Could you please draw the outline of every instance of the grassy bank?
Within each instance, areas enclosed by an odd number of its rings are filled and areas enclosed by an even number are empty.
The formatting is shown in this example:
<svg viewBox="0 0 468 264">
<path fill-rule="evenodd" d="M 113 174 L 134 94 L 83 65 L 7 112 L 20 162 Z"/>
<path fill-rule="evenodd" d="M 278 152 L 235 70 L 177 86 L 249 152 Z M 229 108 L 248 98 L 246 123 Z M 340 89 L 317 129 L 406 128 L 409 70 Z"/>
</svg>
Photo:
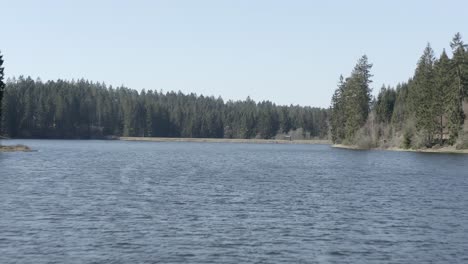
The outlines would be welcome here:
<svg viewBox="0 0 468 264">
<path fill-rule="evenodd" d="M 468 149 L 457 149 L 453 146 L 448 146 L 450 147 L 433 148 L 419 149 L 412 149 L 394 148 L 396 147 L 388 148 L 374 148 L 370 150 L 377 150 L 398 151 L 412 152 L 431 153 L 439 153 L 460 154 L 468 154 Z M 369 150 L 367 149 L 359 148 L 358 146 L 350 145 L 334 144 L 336 145 L 332 145 L 332 147 L 337 148 L 349 149 L 356 150 Z"/>
<path fill-rule="evenodd" d="M 265 139 L 235 139 L 213 138 L 174 138 L 152 137 L 119 137 L 118 140 L 129 141 L 137 141 L 160 142 L 195 142 L 218 143 L 242 143 L 265 144 L 331 144 L 331 142 L 327 140 L 287 140 Z"/>
<path fill-rule="evenodd" d="M 33 151 L 28 146 L 22 145 L 18 145 L 6 146 L 0 145 L 0 152 L 15 152 L 19 151 L 24 152 L 28 152 Z"/>
</svg>

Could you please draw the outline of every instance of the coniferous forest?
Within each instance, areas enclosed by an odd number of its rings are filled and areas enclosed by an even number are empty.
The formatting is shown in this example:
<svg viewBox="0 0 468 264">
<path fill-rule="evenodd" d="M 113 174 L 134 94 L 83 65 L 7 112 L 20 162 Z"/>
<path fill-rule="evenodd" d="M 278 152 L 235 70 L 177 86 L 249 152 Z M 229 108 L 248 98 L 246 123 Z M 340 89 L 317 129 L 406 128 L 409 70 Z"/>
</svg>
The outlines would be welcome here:
<svg viewBox="0 0 468 264">
<path fill-rule="evenodd" d="M 370 85 L 372 82 L 371 65 L 365 55 L 360 59 L 348 78 L 340 77 L 339 82 L 331 101 L 330 126 L 331 139 L 334 143 L 357 146 L 361 148 L 387 148 L 391 147 L 420 149 L 448 145 L 454 145 L 458 148 L 468 148 L 468 133 L 466 121 L 467 107 L 465 100 L 468 95 L 468 57 L 467 46 L 463 41 L 461 36 L 458 32 L 453 38 L 450 44 L 451 50 L 447 53 L 444 49 L 437 58 L 429 43 L 425 48 L 419 60 L 413 77 L 395 87 L 383 86 L 378 94 L 377 98 L 372 98 Z"/>
<path fill-rule="evenodd" d="M 2 119 L 3 134 L 12 138 L 64 138 L 68 139 L 83 138 L 102 138 L 106 136 L 169 137 L 212 138 L 273 138 L 278 134 L 285 134 L 291 131 L 299 131 L 301 138 L 326 138 L 328 131 L 328 109 L 294 106 L 278 106 L 268 101 L 257 103 L 248 98 L 244 101 L 224 101 L 218 98 L 171 92 L 138 91 L 122 87 L 113 88 L 101 83 L 95 83 L 84 80 L 72 81 L 61 80 L 44 82 L 30 78 L 20 77 L 6 82 L 3 104 L 4 113 Z"/>
</svg>

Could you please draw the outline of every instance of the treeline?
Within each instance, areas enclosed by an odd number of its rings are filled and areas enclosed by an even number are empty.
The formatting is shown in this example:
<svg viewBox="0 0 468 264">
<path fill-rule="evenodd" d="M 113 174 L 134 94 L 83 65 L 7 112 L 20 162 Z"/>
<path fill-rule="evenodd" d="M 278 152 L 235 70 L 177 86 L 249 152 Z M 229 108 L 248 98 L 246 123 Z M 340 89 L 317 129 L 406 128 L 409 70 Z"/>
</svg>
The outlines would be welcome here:
<svg viewBox="0 0 468 264">
<path fill-rule="evenodd" d="M 331 109 L 331 139 L 336 143 L 357 145 L 368 148 L 375 147 L 391 147 L 418 148 L 448 145 L 456 145 L 461 148 L 467 148 L 467 139 L 463 129 L 465 114 L 463 109 L 464 101 L 468 94 L 468 56 L 467 47 L 462 40 L 461 35 L 457 33 L 450 44 L 451 50 L 450 57 L 444 50 L 437 59 L 429 43 L 425 48 L 423 54 L 419 60 L 413 77 L 394 88 L 383 86 L 376 98 L 371 99 L 369 85 L 371 76 L 369 71 L 372 65 L 368 63 L 365 56 L 360 60 L 349 77 L 345 79 L 341 78 L 338 86 L 332 98 Z"/>
<path fill-rule="evenodd" d="M 297 130 L 302 131 L 300 136 L 326 138 L 328 131 L 328 109 L 294 106 L 278 106 L 271 102 L 265 101 L 257 103 L 249 98 L 244 101 L 224 101 L 220 98 L 208 97 L 178 92 L 137 91 L 123 87 L 112 88 L 100 83 L 95 83 L 84 80 L 74 81 L 57 80 L 44 82 L 30 78 L 18 77 L 20 78 L 7 81 L 4 95 L 2 125 L 4 134 L 13 138 L 99 138 L 107 136 L 175 137 L 214 138 L 272 138 L 279 134 L 284 134 Z"/>
<path fill-rule="evenodd" d="M 2 105 L 4 89 L 5 85 L 3 81 L 4 79 L 4 67 L 2 67 L 3 65 L 3 56 L 0 52 L 0 133 L 1 131 L 2 110 Z"/>
</svg>

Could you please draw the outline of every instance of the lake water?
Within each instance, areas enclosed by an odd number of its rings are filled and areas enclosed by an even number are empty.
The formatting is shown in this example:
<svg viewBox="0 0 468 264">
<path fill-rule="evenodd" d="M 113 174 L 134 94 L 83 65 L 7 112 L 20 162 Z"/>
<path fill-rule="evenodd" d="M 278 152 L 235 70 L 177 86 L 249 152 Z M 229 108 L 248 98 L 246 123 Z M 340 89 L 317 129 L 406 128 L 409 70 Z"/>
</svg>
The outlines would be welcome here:
<svg viewBox="0 0 468 264">
<path fill-rule="evenodd" d="M 271 263 L 468 263 L 468 155 L 432 154 L 377 151 L 358 151 L 335 149 L 325 145 L 239 144 L 219 143 L 156 143 L 105 141 L 4 140 L 3 144 L 27 144 L 38 151 L 29 153 L 0 153 L 0 263 Z"/>
</svg>

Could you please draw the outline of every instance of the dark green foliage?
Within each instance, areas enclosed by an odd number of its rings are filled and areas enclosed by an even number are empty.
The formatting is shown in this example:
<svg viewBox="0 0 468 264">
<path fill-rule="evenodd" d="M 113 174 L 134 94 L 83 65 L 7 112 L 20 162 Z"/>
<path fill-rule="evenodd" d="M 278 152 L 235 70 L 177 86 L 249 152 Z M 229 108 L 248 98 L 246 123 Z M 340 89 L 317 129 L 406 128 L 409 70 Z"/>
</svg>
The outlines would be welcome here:
<svg viewBox="0 0 468 264">
<path fill-rule="evenodd" d="M 393 127 L 397 130 L 401 130 L 405 122 L 411 115 L 408 100 L 409 91 L 409 87 L 412 83 L 412 80 L 410 80 L 406 83 L 398 84 L 395 89 L 396 97 L 392 115 L 391 123 Z M 386 90 L 391 89 L 390 87 Z"/>
<path fill-rule="evenodd" d="M 397 92 L 391 88 L 387 88 L 383 86 L 377 98 L 376 105 L 375 104 L 376 113 L 376 117 L 378 122 L 384 123 L 388 124 L 392 119 L 393 114 L 396 100 Z"/>
<path fill-rule="evenodd" d="M 85 80 L 73 81 L 63 81 L 63 80 L 43 82 L 29 78 L 20 78 L 7 82 L 4 103 L 5 108 L 4 125 L 4 133 L 10 137 L 33 138 L 99 138 L 110 135 L 119 136 L 178 137 L 217 138 L 271 138 L 281 131 L 285 133 L 297 128 L 302 128 L 313 137 L 327 137 L 327 110 L 318 108 L 291 106 L 279 106 L 267 101 L 256 103 L 248 97 L 245 101 L 229 101 L 225 103 L 221 98 L 209 97 L 171 92 L 144 91 L 139 92 L 123 87 L 113 88 L 100 83 L 92 83 Z"/>
<path fill-rule="evenodd" d="M 278 112 L 274 105 L 270 102 L 262 102 L 258 104 L 258 131 L 261 137 L 265 139 L 271 138 L 275 136 L 279 129 L 279 117 Z"/>
</svg>

